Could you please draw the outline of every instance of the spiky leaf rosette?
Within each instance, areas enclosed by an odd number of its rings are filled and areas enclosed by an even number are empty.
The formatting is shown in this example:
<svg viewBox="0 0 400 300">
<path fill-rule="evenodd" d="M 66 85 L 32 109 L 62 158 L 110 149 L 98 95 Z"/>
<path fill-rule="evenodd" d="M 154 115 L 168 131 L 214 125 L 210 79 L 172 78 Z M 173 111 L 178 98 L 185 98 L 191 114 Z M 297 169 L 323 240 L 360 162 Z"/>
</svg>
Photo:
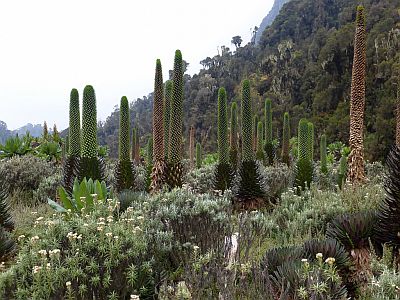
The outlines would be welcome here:
<svg viewBox="0 0 400 300">
<path fill-rule="evenodd" d="M 8 188 L 5 181 L 6 180 L 0 179 L 0 226 L 9 231 L 12 231 L 14 228 L 14 223 L 12 219 L 12 217 L 10 213 L 10 208 L 8 203 L 7 202 L 8 192 Z"/>
<path fill-rule="evenodd" d="M 327 143 L 326 136 L 324 133 L 321 137 L 320 144 L 320 154 L 321 172 L 325 174 L 329 173 L 328 172 L 327 163 Z"/>
<path fill-rule="evenodd" d="M 269 166 L 270 165 L 272 165 L 274 160 L 275 154 L 273 143 L 272 124 L 272 103 L 271 99 L 266 99 L 265 104 L 264 115 L 265 113 L 265 150 L 267 157 Z"/>
<path fill-rule="evenodd" d="M 183 62 L 182 55 L 180 50 L 176 50 L 175 54 L 173 76 L 173 83 L 170 114 L 169 131 L 168 161 L 167 172 L 167 178 L 170 188 L 181 187 L 182 183 L 183 169 L 181 161 L 182 159 L 182 146 L 183 114 L 183 84 L 184 86 L 183 77 L 184 72 L 183 69 Z"/>
<path fill-rule="evenodd" d="M 318 240 L 314 239 L 305 242 L 302 247 L 301 252 L 302 258 L 306 258 L 310 261 L 317 261 L 316 254 L 318 253 L 322 253 L 322 260 L 324 261 L 330 257 L 335 258 L 335 265 L 337 268 L 339 273 L 342 277 L 347 287 L 349 282 L 348 278 L 352 264 L 349 256 L 344 247 L 337 241 L 333 239 Z"/>
<path fill-rule="evenodd" d="M 396 116 L 396 144 L 399 149 L 400 147 L 400 79 L 398 79 L 397 88 L 397 104 L 396 111 L 397 109 Z"/>
<path fill-rule="evenodd" d="M 388 243 L 398 249 L 400 249 L 400 221 L 399 223 L 400 217 L 400 149 L 394 146 L 387 159 L 387 163 L 388 171 L 384 186 L 385 187 L 386 195 L 384 199 L 380 204 L 377 214 L 378 216 L 378 220 L 375 231 L 377 241 L 381 243 Z"/>
<path fill-rule="evenodd" d="M 9 256 L 16 250 L 16 245 L 14 241 L 10 236 L 10 234 L 1 227 L 0 228 L 0 259 L 3 261 Z"/>
<path fill-rule="evenodd" d="M 120 115 L 119 146 L 119 159 L 115 169 L 115 187 L 117 192 L 127 189 L 132 189 L 134 182 L 134 172 L 131 160 L 130 159 L 130 120 L 129 105 L 128 100 L 125 96 L 121 98 L 120 109 Z"/>
<path fill-rule="evenodd" d="M 168 156 L 169 150 L 169 126 L 170 118 L 171 102 L 172 94 L 173 84 L 172 80 L 167 80 L 165 84 L 164 109 L 164 146 L 165 158 L 169 157 Z"/>
<path fill-rule="evenodd" d="M 202 164 L 202 150 L 201 145 L 202 144 L 198 143 L 196 145 L 196 168 L 201 168 Z"/>
<path fill-rule="evenodd" d="M 238 103 L 234 102 L 231 105 L 231 109 L 230 130 L 230 163 L 235 171 L 236 171 L 238 164 L 238 135 L 237 114 L 237 104 Z"/>
<path fill-rule="evenodd" d="M 100 181 L 100 182 L 105 180 L 105 163 L 103 158 L 101 157 L 96 157 L 90 158 L 86 157 L 82 157 L 79 159 L 77 171 L 78 176 L 77 177 L 79 181 L 81 181 L 85 178 L 90 178 L 95 181 L 96 180 Z"/>
<path fill-rule="evenodd" d="M 350 254 L 353 249 L 365 249 L 369 250 L 369 239 L 374 240 L 374 227 L 377 220 L 377 216 L 375 211 L 364 211 L 351 214 L 347 213 L 340 215 L 330 222 L 325 235 L 329 238 L 334 239 L 341 243 Z"/>
<path fill-rule="evenodd" d="M 351 150 L 348 159 L 348 173 L 347 180 L 354 184 L 362 183 L 365 179 L 364 162 L 363 130 L 364 126 L 365 94 L 366 53 L 366 41 L 365 18 L 364 8 L 360 5 L 357 9 L 356 29 L 354 45 L 354 54 L 352 75 L 350 109 L 350 137 L 349 141 L 350 149 Z"/>
<path fill-rule="evenodd" d="M 130 159 L 128 160 L 118 160 L 117 164 L 115 168 L 115 188 L 117 192 L 124 191 L 122 190 L 132 189 L 134 186 L 134 170 L 132 161 Z"/>
<path fill-rule="evenodd" d="M 309 160 L 312 161 L 313 161 L 314 157 L 314 126 L 310 121 L 308 124 L 308 152 Z"/>
<path fill-rule="evenodd" d="M 80 117 L 79 98 L 79 94 L 77 89 L 72 89 L 70 95 L 69 119 L 69 155 L 72 156 L 79 157 L 81 154 L 81 134 Z"/>
<path fill-rule="evenodd" d="M 62 184 L 63 188 L 67 191 L 68 194 L 71 194 L 73 189 L 73 185 L 76 177 L 79 170 L 79 164 L 80 158 L 76 156 L 67 156 L 64 161 L 63 164 L 63 177 Z"/>
<path fill-rule="evenodd" d="M 264 191 L 262 187 L 262 176 L 260 175 L 259 166 L 257 162 L 255 160 L 251 161 L 242 161 L 239 171 L 239 188 L 236 196 L 238 201 L 241 208 L 257 208 L 263 205 L 265 200 L 264 199 L 265 195 Z"/>
<path fill-rule="evenodd" d="M 263 124 L 261 121 L 258 123 L 257 132 L 257 146 L 256 159 L 264 163 L 265 159 L 264 151 L 263 146 L 263 141 L 262 137 L 263 133 Z"/>
<path fill-rule="evenodd" d="M 286 261 L 297 261 L 302 259 L 301 254 L 300 248 L 293 246 L 283 247 L 273 248 L 268 250 L 263 257 L 261 261 L 261 266 L 267 269 L 269 274 L 273 274 L 276 270 L 277 271 L 279 266 L 283 265 Z"/>
<path fill-rule="evenodd" d="M 309 122 L 305 119 L 301 119 L 299 123 L 298 134 L 298 158 L 296 168 L 296 174 L 295 183 L 297 187 L 304 189 L 306 185 L 309 186 L 312 180 L 313 172 L 313 167 L 312 162 L 310 159 L 311 154 L 310 153 L 311 148 L 309 144 L 310 140 Z"/>
<path fill-rule="evenodd" d="M 214 177 L 214 189 L 223 192 L 228 189 L 231 188 L 234 175 L 234 171 L 231 166 L 230 164 L 224 164 L 218 163 L 215 170 Z"/>
<path fill-rule="evenodd" d="M 290 164 L 290 158 L 289 154 L 290 150 L 290 124 L 289 113 L 287 112 L 286 111 L 284 115 L 283 132 L 282 147 L 282 151 L 281 158 L 282 156 L 282 161 L 288 165 Z"/>
<path fill-rule="evenodd" d="M 254 161 L 254 153 L 252 147 L 253 147 L 252 112 L 251 103 L 250 88 L 250 84 L 249 80 L 244 80 L 242 86 L 242 103 L 241 107 L 242 113 L 242 159 L 243 162 L 249 162 Z"/>
</svg>

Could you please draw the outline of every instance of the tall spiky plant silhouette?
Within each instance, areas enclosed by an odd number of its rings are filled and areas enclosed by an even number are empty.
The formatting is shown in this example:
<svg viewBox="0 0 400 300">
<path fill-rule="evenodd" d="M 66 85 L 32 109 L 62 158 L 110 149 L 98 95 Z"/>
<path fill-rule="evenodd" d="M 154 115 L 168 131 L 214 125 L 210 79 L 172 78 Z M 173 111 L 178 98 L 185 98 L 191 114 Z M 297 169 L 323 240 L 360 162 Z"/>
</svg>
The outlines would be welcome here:
<svg viewBox="0 0 400 300">
<path fill-rule="evenodd" d="M 67 150 L 68 154 L 65 160 L 63 168 L 63 180 L 62 185 L 68 193 L 72 193 L 73 185 L 75 179 L 78 171 L 80 155 L 81 155 L 81 133 L 80 116 L 79 93 L 77 89 L 72 89 L 70 95 L 69 118 L 69 132 L 67 142 L 68 140 L 68 148 Z"/>
<path fill-rule="evenodd" d="M 169 125 L 170 119 L 171 101 L 173 85 L 172 79 L 165 82 L 164 99 L 164 145 L 165 159 L 169 158 L 168 157 L 169 149 Z"/>
<path fill-rule="evenodd" d="M 43 126 L 43 130 L 42 137 L 43 141 L 49 141 L 49 139 L 48 126 L 46 121 L 45 120 Z"/>
<path fill-rule="evenodd" d="M 90 85 L 88 85 L 84 88 L 82 106 L 82 145 L 81 158 L 79 164 L 78 178 L 80 181 L 84 178 L 102 181 L 104 178 L 104 170 L 105 166 L 102 158 L 98 157 L 97 127 L 97 119 L 96 98 L 94 88 Z"/>
<path fill-rule="evenodd" d="M 327 143 L 326 136 L 324 133 L 321 137 L 320 142 L 320 165 L 321 171 L 323 174 L 327 174 L 328 173 L 327 162 Z"/>
<path fill-rule="evenodd" d="M 314 157 L 314 138 L 315 136 L 314 131 L 314 127 L 313 123 L 309 122 L 308 125 L 308 154 L 310 161 L 313 161 Z"/>
<path fill-rule="evenodd" d="M 263 134 L 263 123 L 260 121 L 259 121 L 257 129 L 257 144 L 256 159 L 262 163 L 266 162 L 265 161 L 264 146 L 264 142 L 262 138 Z"/>
<path fill-rule="evenodd" d="M 173 76 L 173 85 L 171 102 L 171 106 L 169 128 L 169 142 L 167 172 L 167 181 L 170 188 L 181 187 L 182 185 L 183 170 L 182 159 L 182 141 L 183 119 L 183 97 L 184 99 L 183 90 L 184 85 L 183 78 L 183 62 L 182 55 L 180 50 L 176 50 L 175 54 Z"/>
<path fill-rule="evenodd" d="M 239 187 L 236 195 L 240 206 L 246 208 L 258 207 L 264 203 L 264 193 L 261 182 L 262 182 L 259 167 L 256 161 L 253 149 L 252 110 L 250 87 L 250 83 L 249 80 L 244 80 L 242 84 L 242 103 L 241 107 L 242 123 L 242 159 L 239 174 Z"/>
<path fill-rule="evenodd" d="M 359 184 L 365 181 L 364 160 L 363 132 L 364 124 L 365 96 L 365 85 L 366 63 L 366 39 L 365 18 L 364 7 L 359 5 L 357 9 L 356 26 L 356 30 L 354 44 L 354 55 L 351 88 L 350 113 L 350 137 L 349 141 L 350 149 L 350 153 L 348 159 L 348 173 L 347 180 L 353 184 Z"/>
<path fill-rule="evenodd" d="M 264 146 L 268 164 L 272 165 L 274 160 L 275 154 L 273 143 L 272 124 L 272 103 L 271 99 L 266 99 L 265 102 L 265 107 L 264 111 L 265 117 L 265 146 Z"/>
<path fill-rule="evenodd" d="M 219 190 L 223 192 L 231 187 L 232 179 L 232 169 L 230 164 L 229 153 L 228 130 L 227 102 L 227 96 L 225 88 L 220 88 L 218 92 L 218 135 L 217 139 L 218 143 L 218 164 L 215 171 L 214 186 L 215 190 Z"/>
<path fill-rule="evenodd" d="M 282 148 L 282 152 L 281 157 L 283 162 L 287 164 L 289 167 L 290 163 L 290 155 L 289 157 L 290 149 L 290 124 L 289 113 L 287 112 L 285 112 L 284 117 L 283 129 Z"/>
<path fill-rule="evenodd" d="M 394 146 L 388 157 L 386 162 L 388 169 L 386 180 L 384 186 L 386 193 L 385 199 L 381 202 L 377 213 L 378 217 L 378 221 L 376 225 L 375 231 L 376 240 L 383 244 L 386 243 L 394 247 L 395 252 L 398 255 L 400 247 L 400 221 L 399 223 L 400 215 L 400 148 Z"/>
<path fill-rule="evenodd" d="M 141 163 L 140 154 L 140 145 L 139 141 L 138 128 L 136 127 L 134 127 L 132 131 L 132 153 L 132 159 L 134 163 L 134 164 L 138 165 Z"/>
<path fill-rule="evenodd" d="M 397 109 L 396 116 L 396 144 L 399 149 L 400 149 L 400 79 L 399 77 L 397 84 L 397 104 L 396 111 Z"/>
<path fill-rule="evenodd" d="M 164 145 L 164 98 L 162 68 L 161 61 L 157 58 L 156 65 L 154 88 L 153 115 L 153 158 L 152 160 L 153 166 L 151 178 L 151 184 L 150 188 L 152 192 L 156 192 L 161 189 L 165 182 L 166 164 L 165 160 Z"/>
<path fill-rule="evenodd" d="M 202 167 L 202 148 L 200 143 L 198 142 L 196 145 L 196 168 L 198 169 Z"/>
<path fill-rule="evenodd" d="M 0 179 L 0 258 L 3 262 L 7 257 L 13 253 L 16 247 L 15 243 L 9 234 L 14 228 L 14 222 L 10 213 L 10 208 L 7 202 L 8 194 L 8 187 L 3 176 Z"/>
<path fill-rule="evenodd" d="M 193 124 L 190 128 L 189 133 L 189 154 L 190 168 L 192 168 L 194 167 L 195 155 L 195 130 Z"/>
<path fill-rule="evenodd" d="M 234 171 L 236 171 L 238 166 L 238 135 L 237 108 L 237 104 L 238 103 L 234 102 L 231 105 L 230 126 L 230 150 L 229 148 L 230 163 Z"/>
<path fill-rule="evenodd" d="M 312 180 L 313 172 L 313 168 L 311 156 L 312 156 L 312 146 L 309 144 L 312 142 L 311 133 L 310 127 L 309 123 L 306 119 L 302 119 L 299 121 L 298 132 L 298 158 L 296 168 L 296 174 L 295 183 L 297 187 L 301 187 L 303 189 L 307 186 L 309 187 Z"/>
<path fill-rule="evenodd" d="M 253 117 L 253 148 L 255 153 L 257 150 L 257 128 L 259 120 L 258 116 L 256 113 Z"/>
<path fill-rule="evenodd" d="M 117 192 L 127 189 L 132 189 L 134 185 L 134 175 L 133 164 L 130 158 L 130 120 L 129 105 L 127 97 L 121 97 L 120 108 L 119 133 L 119 159 L 115 171 L 115 187 Z"/>
</svg>

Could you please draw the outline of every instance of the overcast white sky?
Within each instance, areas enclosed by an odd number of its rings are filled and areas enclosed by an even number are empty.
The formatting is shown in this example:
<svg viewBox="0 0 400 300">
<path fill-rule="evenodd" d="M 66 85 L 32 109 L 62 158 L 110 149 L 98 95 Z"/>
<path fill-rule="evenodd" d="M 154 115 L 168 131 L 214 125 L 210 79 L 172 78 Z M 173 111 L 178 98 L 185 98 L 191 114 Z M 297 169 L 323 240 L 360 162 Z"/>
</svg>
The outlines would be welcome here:
<svg viewBox="0 0 400 300">
<path fill-rule="evenodd" d="M 98 119 L 104 120 L 119 103 L 121 96 L 126 95 L 130 101 L 148 94 L 153 90 L 155 59 L 160 58 L 163 66 L 164 80 L 167 79 L 168 70 L 172 68 L 175 49 L 180 49 L 185 60 L 190 63 L 189 70 L 191 75 L 200 69 L 199 61 L 217 53 L 217 46 L 225 45 L 234 49 L 230 42 L 233 35 L 241 35 L 246 44 L 250 38 L 250 28 L 258 25 L 273 5 L 273 0 L 204 0 L 200 1 L 182 0 L 148 0 L 144 1 L 124 0 L 105 1 L 101 0 L 20 0 L 18 1 L 0 1 L 0 120 L 5 121 L 10 129 L 16 129 L 28 123 L 38 124 L 46 120 L 50 127 L 55 122 L 60 130 L 66 128 L 68 123 L 69 92 L 73 88 L 77 88 L 81 95 L 85 85 L 90 84 L 94 86 L 97 98 Z"/>
</svg>

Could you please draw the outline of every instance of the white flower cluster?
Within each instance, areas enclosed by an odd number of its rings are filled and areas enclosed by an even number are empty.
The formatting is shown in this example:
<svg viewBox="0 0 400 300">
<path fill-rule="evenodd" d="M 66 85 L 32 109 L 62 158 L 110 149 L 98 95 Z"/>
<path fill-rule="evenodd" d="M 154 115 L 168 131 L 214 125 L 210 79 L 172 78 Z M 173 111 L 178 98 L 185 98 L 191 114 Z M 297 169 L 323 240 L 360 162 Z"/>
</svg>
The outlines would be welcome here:
<svg viewBox="0 0 400 300">
<path fill-rule="evenodd" d="M 76 240 L 81 240 L 82 238 L 82 234 L 77 235 L 79 234 L 76 233 L 70 232 L 67 234 L 67 238 L 71 241 Z"/>
<path fill-rule="evenodd" d="M 59 256 L 61 251 L 58 249 L 53 249 L 55 250 L 51 250 L 49 251 L 49 255 L 52 259 L 52 257 L 57 257 Z"/>
</svg>

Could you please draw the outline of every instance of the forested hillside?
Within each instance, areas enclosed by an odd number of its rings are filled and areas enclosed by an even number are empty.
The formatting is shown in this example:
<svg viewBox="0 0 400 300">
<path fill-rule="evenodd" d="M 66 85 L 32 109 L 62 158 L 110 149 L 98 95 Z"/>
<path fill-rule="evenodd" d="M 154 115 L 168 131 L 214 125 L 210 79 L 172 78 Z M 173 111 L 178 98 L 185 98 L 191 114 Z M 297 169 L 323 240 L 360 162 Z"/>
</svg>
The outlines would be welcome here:
<svg viewBox="0 0 400 300">
<path fill-rule="evenodd" d="M 197 140 L 202 142 L 205 152 L 216 151 L 217 92 L 219 87 L 225 87 L 228 97 L 228 102 L 239 99 L 240 82 L 245 78 L 249 78 L 252 86 L 254 103 L 253 112 L 259 114 L 262 119 L 262 103 L 267 96 L 273 100 L 274 139 L 281 140 L 284 111 L 290 111 L 293 135 L 300 118 L 307 117 L 314 123 L 318 134 L 327 133 L 328 142 L 339 141 L 348 143 L 349 111 L 349 100 L 353 51 L 355 9 L 359 1 L 353 0 L 293 0 L 285 5 L 271 26 L 264 31 L 258 47 L 250 43 L 234 50 L 222 45 L 218 54 L 213 57 L 208 57 L 201 61 L 203 68 L 198 74 L 191 76 L 185 75 L 184 125 L 185 137 L 188 137 L 188 130 L 191 125 L 195 126 Z M 395 120 L 394 115 L 397 84 L 400 73 L 400 4 L 391 0 L 364 0 L 367 17 L 367 57 L 366 128 L 365 144 L 366 158 L 370 160 L 383 160 L 394 141 Z M 138 125 L 142 147 L 151 133 L 152 107 L 153 94 L 131 102 L 131 122 Z M 100 125 L 100 142 L 109 145 L 111 155 L 116 157 L 118 146 L 118 109 Z"/>
</svg>

